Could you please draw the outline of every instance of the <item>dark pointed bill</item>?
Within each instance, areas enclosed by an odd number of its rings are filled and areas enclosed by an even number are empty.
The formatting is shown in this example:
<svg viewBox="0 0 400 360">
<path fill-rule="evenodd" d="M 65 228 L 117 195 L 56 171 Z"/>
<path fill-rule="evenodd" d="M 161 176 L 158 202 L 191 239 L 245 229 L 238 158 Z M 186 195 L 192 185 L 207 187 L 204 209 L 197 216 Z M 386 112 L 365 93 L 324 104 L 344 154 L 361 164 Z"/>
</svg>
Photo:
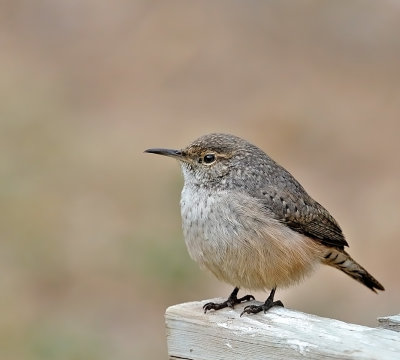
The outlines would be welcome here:
<svg viewBox="0 0 400 360">
<path fill-rule="evenodd" d="M 181 158 L 182 156 L 182 152 L 179 150 L 170 149 L 156 148 L 151 148 L 153 149 L 148 149 L 143 152 L 148 153 L 149 153 L 167 156 L 177 158 Z"/>
</svg>

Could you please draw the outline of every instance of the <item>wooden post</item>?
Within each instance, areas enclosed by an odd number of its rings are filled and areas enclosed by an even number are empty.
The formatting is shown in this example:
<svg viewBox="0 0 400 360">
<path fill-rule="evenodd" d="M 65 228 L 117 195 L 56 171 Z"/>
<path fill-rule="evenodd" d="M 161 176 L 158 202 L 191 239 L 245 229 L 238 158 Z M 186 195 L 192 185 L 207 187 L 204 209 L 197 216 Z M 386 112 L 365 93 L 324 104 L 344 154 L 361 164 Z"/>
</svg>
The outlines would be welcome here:
<svg viewBox="0 0 400 360">
<path fill-rule="evenodd" d="M 266 359 L 372 359 L 386 360 L 400 359 L 400 333 L 386 329 L 400 329 L 400 315 L 382 318 L 379 321 L 384 328 L 372 328 L 299 312 L 284 308 L 276 307 L 270 310 L 265 314 L 239 316 L 245 304 L 237 305 L 234 310 L 229 308 L 204 314 L 201 306 L 209 301 L 220 302 L 224 299 L 213 299 L 208 301 L 185 303 L 168 307 L 165 315 L 166 319 L 167 337 L 169 359 L 205 360 Z"/>
<path fill-rule="evenodd" d="M 384 317 L 378 317 L 379 327 L 386 329 L 395 331 L 400 332 L 400 314 L 397 315 Z"/>
</svg>

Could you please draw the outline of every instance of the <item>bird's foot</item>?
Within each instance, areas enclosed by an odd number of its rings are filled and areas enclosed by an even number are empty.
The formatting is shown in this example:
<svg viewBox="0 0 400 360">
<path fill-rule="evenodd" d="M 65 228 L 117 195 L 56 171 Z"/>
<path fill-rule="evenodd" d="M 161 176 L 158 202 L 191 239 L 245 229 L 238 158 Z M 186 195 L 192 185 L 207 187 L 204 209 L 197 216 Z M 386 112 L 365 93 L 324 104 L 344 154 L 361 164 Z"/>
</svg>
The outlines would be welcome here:
<svg viewBox="0 0 400 360">
<path fill-rule="evenodd" d="M 284 306 L 282 302 L 280 300 L 276 300 L 278 301 L 266 302 L 261 305 L 250 305 L 245 307 L 243 311 L 240 315 L 241 316 L 246 313 L 247 314 L 254 314 L 264 311 L 265 314 L 266 312 L 266 311 L 275 306 L 279 306 L 283 307 Z"/>
<path fill-rule="evenodd" d="M 207 303 L 203 306 L 204 312 L 205 313 L 210 310 L 217 310 L 222 309 L 227 307 L 234 308 L 235 305 L 247 301 L 255 300 L 254 296 L 250 295 L 246 295 L 240 298 L 237 298 L 238 288 L 235 288 L 231 295 L 229 296 L 227 300 L 221 303 L 217 303 L 211 302 Z"/>
<path fill-rule="evenodd" d="M 275 292 L 275 289 L 273 289 L 264 304 L 260 305 L 250 305 L 246 306 L 240 315 L 241 316 L 244 314 L 255 314 L 264 311 L 264 313 L 274 306 L 279 306 L 284 307 L 283 303 L 279 300 L 275 301 L 273 300 Z"/>
</svg>

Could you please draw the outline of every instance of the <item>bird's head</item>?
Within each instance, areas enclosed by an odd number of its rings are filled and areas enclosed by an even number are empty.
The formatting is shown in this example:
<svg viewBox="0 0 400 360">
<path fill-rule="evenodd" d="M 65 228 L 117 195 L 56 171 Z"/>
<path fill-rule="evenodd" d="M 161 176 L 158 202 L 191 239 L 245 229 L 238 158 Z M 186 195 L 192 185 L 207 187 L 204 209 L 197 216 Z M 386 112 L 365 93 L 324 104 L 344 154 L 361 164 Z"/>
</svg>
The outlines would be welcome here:
<svg viewBox="0 0 400 360">
<path fill-rule="evenodd" d="M 228 180 L 243 173 L 248 166 L 253 153 L 259 149 L 242 139 L 233 135 L 223 134 L 209 134 L 201 137 L 192 142 L 189 146 L 181 150 L 177 150 L 158 148 L 149 149 L 144 152 L 162 155 L 174 158 L 180 162 L 184 176 L 185 182 L 206 187 L 210 185 L 214 186 L 218 185 L 227 185 Z"/>
</svg>

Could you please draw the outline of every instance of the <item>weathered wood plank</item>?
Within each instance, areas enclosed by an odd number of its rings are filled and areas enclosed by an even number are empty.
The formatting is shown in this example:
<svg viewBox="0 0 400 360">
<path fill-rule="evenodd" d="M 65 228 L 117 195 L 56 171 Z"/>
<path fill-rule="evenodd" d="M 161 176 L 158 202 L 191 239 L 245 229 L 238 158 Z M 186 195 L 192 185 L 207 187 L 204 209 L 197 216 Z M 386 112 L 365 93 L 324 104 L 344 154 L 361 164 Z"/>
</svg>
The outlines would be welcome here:
<svg viewBox="0 0 400 360">
<path fill-rule="evenodd" d="M 169 307 L 166 312 L 167 341 L 170 359 L 210 360 L 261 359 L 355 359 L 397 359 L 400 355 L 400 334 L 392 331 L 345 323 L 341 321 L 320 317 L 278 307 L 272 309 L 265 314 L 247 315 L 239 318 L 244 305 L 238 305 L 233 309 L 225 309 L 204 314 L 201 306 L 208 301 L 221 302 L 220 298 L 206 301 L 186 303 Z"/>
<path fill-rule="evenodd" d="M 400 314 L 391 316 L 383 317 L 378 317 L 379 327 L 390 330 L 400 332 Z"/>
</svg>

